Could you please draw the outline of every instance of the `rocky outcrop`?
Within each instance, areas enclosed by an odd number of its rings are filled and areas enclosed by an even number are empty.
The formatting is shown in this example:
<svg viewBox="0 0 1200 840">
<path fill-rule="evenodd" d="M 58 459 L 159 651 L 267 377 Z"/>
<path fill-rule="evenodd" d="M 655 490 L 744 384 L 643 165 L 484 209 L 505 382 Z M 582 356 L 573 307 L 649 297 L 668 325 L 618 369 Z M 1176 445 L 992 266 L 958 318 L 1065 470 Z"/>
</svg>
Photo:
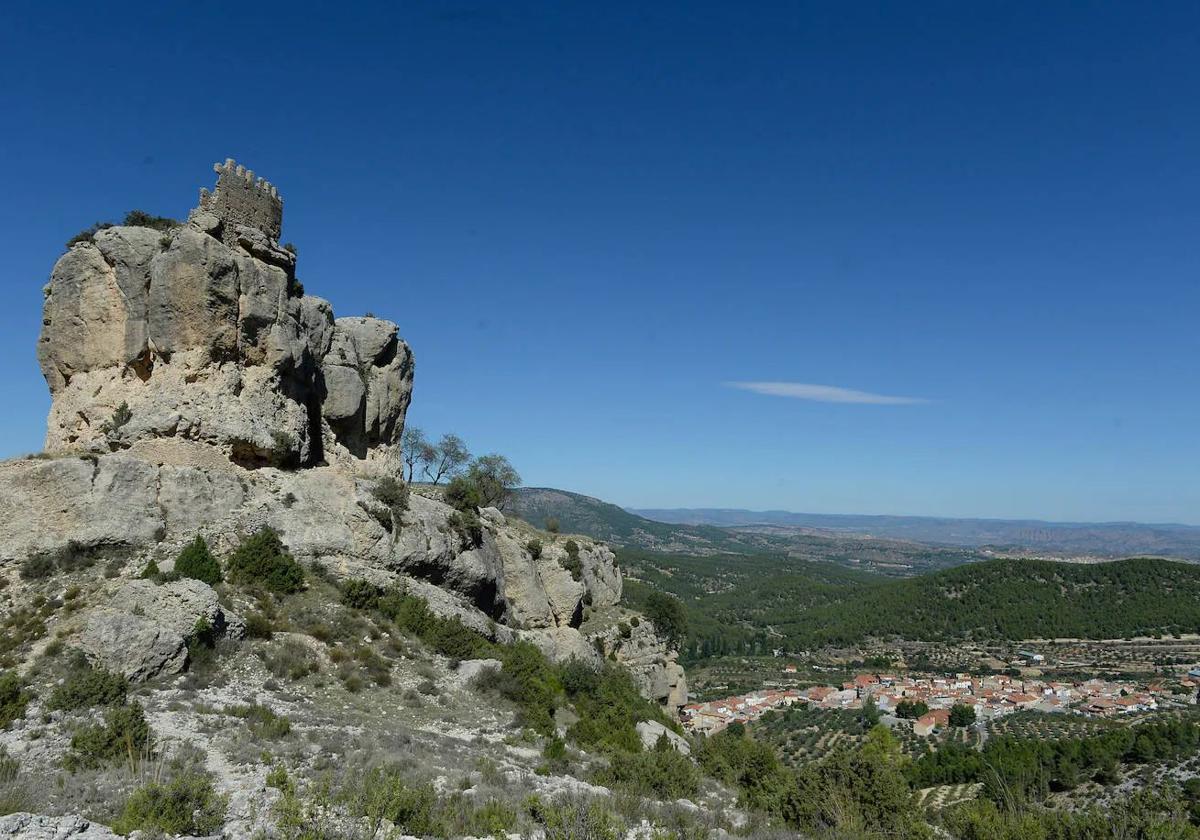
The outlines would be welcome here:
<svg viewBox="0 0 1200 840">
<path fill-rule="evenodd" d="M 629 663 L 645 694 L 673 704 L 685 690 L 681 671 L 647 624 L 631 639 L 618 639 L 612 627 L 580 632 L 588 614 L 613 609 L 621 597 L 621 577 L 610 549 L 589 539 L 540 534 L 492 509 L 479 510 L 476 526 L 439 499 L 413 493 L 405 510 L 391 509 L 374 496 L 378 478 L 397 473 L 396 453 L 412 391 L 414 357 L 393 323 L 372 317 L 335 318 L 328 302 L 301 292 L 293 250 L 279 246 L 283 203 L 274 187 L 230 161 L 216 166 L 218 182 L 184 223 L 166 231 L 136 226 L 111 227 L 72 247 L 54 266 L 45 296 L 38 357 L 52 396 L 44 456 L 1 464 L 0 566 L 40 554 L 125 558 L 124 575 L 153 559 L 165 569 L 182 546 L 200 533 L 218 554 L 227 554 L 243 536 L 269 525 L 297 558 L 340 576 L 403 584 L 426 599 L 432 609 L 502 641 L 528 638 L 551 657 L 599 662 L 607 652 Z M 187 638 L 200 620 L 236 636 L 237 620 L 222 613 L 211 589 L 189 581 L 162 587 L 132 582 L 89 616 L 77 642 L 91 658 L 136 680 L 184 668 Z"/>
<path fill-rule="evenodd" d="M 662 738 L 666 738 L 671 747 L 685 755 L 690 755 L 691 749 L 686 739 L 657 721 L 643 721 L 636 724 L 636 729 L 644 749 L 651 750 L 655 748 Z"/>
<path fill-rule="evenodd" d="M 90 241 L 75 245 L 56 263 L 46 290 L 38 357 L 53 398 L 46 440 L 47 451 L 81 448 L 110 452 L 146 440 L 198 441 L 217 448 L 228 458 L 245 466 L 312 464 L 347 457 L 360 459 L 391 455 L 400 438 L 412 388 L 413 356 L 393 323 L 373 318 L 335 318 L 327 301 L 303 295 L 295 279 L 296 255 L 278 245 L 274 187 L 263 190 L 228 165 L 218 168 L 217 196 L 235 196 L 228 201 L 203 200 L 188 222 L 165 233 L 145 227 L 118 226 L 99 231 Z M 122 403 L 130 409 L 127 419 L 116 414 Z"/>
<path fill-rule="evenodd" d="M 607 620 L 602 631 L 595 636 L 606 656 L 610 656 L 629 670 L 643 695 L 657 701 L 667 709 L 674 711 L 686 704 L 688 691 L 685 671 L 677 661 L 677 651 L 671 650 L 650 621 L 641 616 L 625 615 L 619 620 Z"/>
<path fill-rule="evenodd" d="M 15 813 L 0 817 L 0 838 L 11 838 L 15 840 L 120 840 L 120 836 L 113 833 L 109 828 L 92 822 L 76 815 L 56 816 L 49 816 L 24 813 Z"/>
<path fill-rule="evenodd" d="M 69 550 L 127 556 L 129 570 L 140 569 L 152 556 L 164 569 L 184 544 L 201 533 L 217 553 L 229 553 L 243 535 L 267 525 L 277 530 L 293 555 L 306 562 L 319 562 L 337 576 L 405 582 L 442 614 L 459 616 L 466 624 L 494 636 L 529 638 L 555 658 L 598 659 L 593 645 L 577 630 L 587 603 L 598 609 L 617 603 L 622 584 L 612 551 L 601 545 L 578 537 L 579 581 L 564 566 L 566 537 L 546 542 L 539 557 L 531 556 L 528 527 L 508 523 L 499 511 L 484 509 L 478 544 L 454 525 L 455 511 L 443 502 L 413 492 L 407 509 L 395 517 L 374 498 L 375 478 L 360 476 L 340 465 L 292 471 L 269 468 L 248 471 L 230 463 L 154 463 L 136 448 L 111 454 L 11 461 L 0 464 L 0 497 L 9 500 L 11 515 L 0 520 L 0 559 L 15 563 L 32 554 L 54 554 Z M 101 628 L 145 633 L 132 617 L 108 617 Z M 160 605 L 143 605 L 143 612 L 161 613 Z M 156 649 L 153 659 L 175 666 Z M 175 629 L 190 631 L 194 618 Z M 131 582 L 135 593 L 150 584 Z M 128 594 L 125 603 L 141 603 Z"/>
<path fill-rule="evenodd" d="M 183 671 L 188 661 L 187 641 L 196 636 L 241 638 L 244 634 L 244 625 L 240 617 L 225 611 L 218 602 L 216 593 L 205 583 L 190 579 L 183 579 L 159 586 L 148 580 L 131 580 L 114 593 L 108 604 L 94 609 L 88 614 L 82 631 L 74 642 L 94 663 L 136 682 Z"/>
</svg>

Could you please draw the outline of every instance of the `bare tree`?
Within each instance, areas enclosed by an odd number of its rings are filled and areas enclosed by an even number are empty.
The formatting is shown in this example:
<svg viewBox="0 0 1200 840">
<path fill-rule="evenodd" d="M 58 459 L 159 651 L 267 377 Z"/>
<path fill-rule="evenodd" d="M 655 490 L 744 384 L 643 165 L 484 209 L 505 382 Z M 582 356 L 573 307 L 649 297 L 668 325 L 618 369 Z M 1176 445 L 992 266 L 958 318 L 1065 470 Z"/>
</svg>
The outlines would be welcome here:
<svg viewBox="0 0 1200 840">
<path fill-rule="evenodd" d="M 435 449 L 427 440 L 424 433 L 420 428 L 413 426 L 406 426 L 401 439 L 401 449 L 402 459 L 407 468 L 407 480 L 410 484 L 419 466 L 422 470 L 433 460 L 435 453 Z"/>
<path fill-rule="evenodd" d="M 445 434 L 432 449 L 431 456 L 423 468 L 424 473 L 436 486 L 444 478 L 452 476 L 460 472 L 466 464 L 470 461 L 471 455 L 462 439 L 452 434 Z"/>
</svg>

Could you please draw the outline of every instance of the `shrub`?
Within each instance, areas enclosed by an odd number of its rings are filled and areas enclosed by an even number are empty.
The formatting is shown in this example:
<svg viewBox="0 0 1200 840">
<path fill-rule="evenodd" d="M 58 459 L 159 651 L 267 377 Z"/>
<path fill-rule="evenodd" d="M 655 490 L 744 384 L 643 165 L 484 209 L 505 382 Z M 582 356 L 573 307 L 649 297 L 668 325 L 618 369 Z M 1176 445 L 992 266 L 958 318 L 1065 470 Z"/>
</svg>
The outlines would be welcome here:
<svg viewBox="0 0 1200 840">
<path fill-rule="evenodd" d="M 209 774 L 199 770 L 190 770 L 178 774 L 165 783 L 152 782 L 137 789 L 131 794 L 112 829 L 120 834 L 128 834 L 136 830 L 141 830 L 151 836 L 167 833 L 173 835 L 208 835 L 219 832 L 224 822 L 225 802 L 215 791 Z"/>
<path fill-rule="evenodd" d="M 396 767 L 376 767 L 365 773 L 347 803 L 351 813 L 368 819 L 368 836 L 376 836 L 385 821 L 391 822 L 401 833 L 422 836 L 444 834 L 438 815 L 439 797 L 431 784 L 412 784 L 404 779 Z"/>
<path fill-rule="evenodd" d="M 483 536 L 483 530 L 482 523 L 477 513 L 473 510 L 453 512 L 447 519 L 448 525 L 459 534 L 465 544 L 477 547 L 482 544 Z"/>
<path fill-rule="evenodd" d="M 151 558 L 143 570 L 139 575 L 139 579 L 144 579 L 158 581 L 162 579 L 162 573 L 154 558 Z"/>
<path fill-rule="evenodd" d="M 167 217 L 153 215 L 137 209 L 128 212 L 121 223 L 126 226 L 136 226 L 147 227 L 164 232 L 180 225 L 177 220 Z"/>
<path fill-rule="evenodd" d="M 273 592 L 284 594 L 297 592 L 304 587 L 304 570 L 282 543 L 277 533 L 269 527 L 264 528 L 244 539 L 230 557 L 227 566 L 230 580 L 236 583 L 259 584 Z"/>
<path fill-rule="evenodd" d="M 659 707 L 641 696 L 628 671 L 614 664 L 607 664 L 600 670 L 594 670 L 585 663 L 572 661 L 560 667 L 562 682 L 579 718 L 568 733 L 573 740 L 586 748 L 599 748 L 608 752 L 619 751 L 637 752 L 641 750 L 641 742 L 636 729 L 636 723 L 646 720 L 657 721 L 673 729 L 678 726 L 666 718 Z"/>
<path fill-rule="evenodd" d="M 541 557 L 543 550 L 543 545 L 539 539 L 532 539 L 526 544 L 526 548 L 533 560 L 537 560 Z"/>
<path fill-rule="evenodd" d="M 0 745 L 0 817 L 19 812 L 33 810 L 32 798 L 24 784 L 20 780 L 20 766 L 18 761 L 9 757 L 5 749 Z"/>
<path fill-rule="evenodd" d="M 445 502 L 461 512 L 474 512 L 483 505 L 483 498 L 477 485 L 464 476 L 456 476 L 447 485 L 443 495 Z"/>
<path fill-rule="evenodd" d="M 106 421 L 102 424 L 101 429 L 106 435 L 110 435 L 114 434 L 131 421 L 133 415 L 128 403 L 123 401 L 114 411 L 110 419 Z"/>
<path fill-rule="evenodd" d="M 55 572 L 55 564 L 52 556 L 45 554 L 36 554 L 28 557 L 22 562 L 20 569 L 20 577 L 25 580 L 31 580 L 47 578 Z"/>
<path fill-rule="evenodd" d="M 274 625 L 270 618 L 261 612 L 257 611 L 252 611 L 246 615 L 245 620 L 246 635 L 248 638 L 269 640 L 273 637 L 274 631 Z"/>
<path fill-rule="evenodd" d="M 113 223 L 109 222 L 95 222 L 90 226 L 77 234 L 67 241 L 66 247 L 70 248 L 76 244 L 84 242 L 91 242 L 95 234 L 102 230 L 113 227 Z"/>
<path fill-rule="evenodd" d="M 71 738 L 70 745 L 71 750 L 64 762 L 67 768 L 73 771 L 82 768 L 96 768 L 123 757 L 133 760 L 143 753 L 149 741 L 150 731 L 141 707 L 137 703 L 109 709 L 105 714 L 105 724 L 80 727 Z"/>
<path fill-rule="evenodd" d="M 219 583 L 222 579 L 220 564 L 210 551 L 206 542 L 202 536 L 197 535 L 194 540 L 183 549 L 175 561 L 174 570 L 179 577 L 192 578 L 211 585 Z"/>
<path fill-rule="evenodd" d="M 364 611 L 377 609 L 385 592 L 382 587 L 362 579 L 352 579 L 344 583 L 341 589 L 342 601 L 348 607 Z"/>
<path fill-rule="evenodd" d="M 618 840 L 626 835 L 624 827 L 619 819 L 606 808 L 602 800 L 596 799 L 590 801 L 574 799 L 559 803 L 546 803 L 538 797 L 531 797 L 528 807 L 531 816 L 543 829 L 546 840 Z"/>
<path fill-rule="evenodd" d="M 377 481 L 372 489 L 372 495 L 382 504 L 388 507 L 396 516 L 409 508 L 410 492 L 408 485 L 390 476 L 385 476 Z"/>
<path fill-rule="evenodd" d="M 48 708 L 53 709 L 71 710 L 106 705 L 119 705 L 125 702 L 128 685 L 123 676 L 77 662 L 75 666 L 62 684 L 55 688 L 48 701 Z"/>
<path fill-rule="evenodd" d="M 268 650 L 259 650 L 258 655 L 270 673 L 279 678 L 286 677 L 294 681 L 301 679 L 320 670 L 320 663 L 313 651 L 300 641 L 288 638 L 278 643 Z"/>
<path fill-rule="evenodd" d="M 573 579 L 577 581 L 582 580 L 582 563 L 580 559 L 580 549 L 578 543 L 573 540 L 567 540 L 564 546 L 566 553 L 566 558 L 560 560 L 560 564 L 565 569 L 570 572 Z"/>
<path fill-rule="evenodd" d="M 560 529 L 559 521 L 556 517 L 550 516 L 545 519 L 545 530 L 550 533 L 555 534 L 559 533 Z"/>
<path fill-rule="evenodd" d="M 693 762 L 673 748 L 664 736 L 653 750 L 638 753 L 623 752 L 612 755 L 609 766 L 597 774 L 601 784 L 642 794 L 649 794 L 660 800 L 669 800 L 694 797 L 699 788 L 699 775 Z"/>
<path fill-rule="evenodd" d="M 258 704 L 251 704 L 242 706 L 226 707 L 224 713 L 246 721 L 248 729 L 257 737 L 272 740 L 284 737 L 290 733 L 291 729 L 290 720 L 285 716 L 279 715 L 269 708 Z"/>
<path fill-rule="evenodd" d="M 0 729 L 6 729 L 15 720 L 24 716 L 25 709 L 32 696 L 25 689 L 17 673 L 10 671 L 0 674 Z"/>
</svg>

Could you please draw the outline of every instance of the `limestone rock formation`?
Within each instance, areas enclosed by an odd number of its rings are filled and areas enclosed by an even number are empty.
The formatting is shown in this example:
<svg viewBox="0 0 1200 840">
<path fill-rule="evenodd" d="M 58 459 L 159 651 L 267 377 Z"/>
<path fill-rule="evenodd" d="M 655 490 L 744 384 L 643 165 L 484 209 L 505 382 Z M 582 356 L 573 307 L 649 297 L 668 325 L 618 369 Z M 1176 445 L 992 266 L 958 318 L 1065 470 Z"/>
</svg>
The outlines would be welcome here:
<svg viewBox="0 0 1200 840">
<path fill-rule="evenodd" d="M 612 626 L 583 626 L 587 615 L 616 608 L 623 584 L 611 550 L 588 539 L 541 534 L 542 549 L 531 550 L 532 529 L 490 508 L 479 512 L 480 527 L 472 532 L 440 497 L 413 492 L 405 511 L 391 510 L 374 497 L 378 478 L 398 472 L 395 456 L 412 390 L 414 358 L 394 323 L 371 317 L 335 317 L 328 301 L 300 293 L 294 252 L 279 245 L 283 205 L 275 188 L 230 161 L 216 166 L 218 182 L 184 223 L 165 232 L 132 225 L 108 228 L 72 248 L 55 264 L 47 287 L 38 355 L 52 398 L 44 456 L 0 464 L 0 495 L 8 513 L 0 522 L 0 566 L 40 554 L 84 553 L 124 558 L 127 576 L 153 558 L 165 569 L 182 546 L 201 533 L 216 553 L 228 553 L 243 536 L 269 525 L 301 562 L 319 564 L 335 576 L 403 584 L 426 599 L 432 608 L 498 640 L 529 639 L 555 659 L 577 658 L 597 664 L 609 652 L 630 665 L 646 695 L 680 706 L 687 692 L 681 670 L 646 623 L 632 639 L 618 640 Z M 236 634 L 236 619 L 220 612 L 214 596 L 184 582 L 162 587 L 134 581 L 89 617 L 77 643 L 94 659 L 137 680 L 180 670 L 187 656 L 184 641 L 200 618 Z"/>
<path fill-rule="evenodd" d="M 114 594 L 109 604 L 92 609 L 75 643 L 94 662 L 135 682 L 182 671 L 188 660 L 187 641 L 199 632 L 236 639 L 244 635 L 244 625 L 241 618 L 222 609 L 211 586 L 197 580 L 183 579 L 159 586 L 148 580 L 134 580 L 127 583 Z"/>
<path fill-rule="evenodd" d="M 214 447 L 243 466 L 308 465 L 344 457 L 360 459 L 391 455 L 401 436 L 412 387 L 413 356 L 393 323 L 373 318 L 335 319 L 327 301 L 301 294 L 295 275 L 296 255 L 278 245 L 283 206 L 275 189 L 228 162 L 217 166 L 218 184 L 212 195 L 205 191 L 187 223 L 164 233 L 149 228 L 120 226 L 99 231 L 91 241 L 75 245 L 56 264 L 47 285 L 38 357 L 53 398 L 46 441 L 48 452 L 85 447 L 97 451 L 124 449 L 139 441 L 198 441 Z M 131 413 L 122 423 L 116 411 L 123 403 Z"/>
</svg>

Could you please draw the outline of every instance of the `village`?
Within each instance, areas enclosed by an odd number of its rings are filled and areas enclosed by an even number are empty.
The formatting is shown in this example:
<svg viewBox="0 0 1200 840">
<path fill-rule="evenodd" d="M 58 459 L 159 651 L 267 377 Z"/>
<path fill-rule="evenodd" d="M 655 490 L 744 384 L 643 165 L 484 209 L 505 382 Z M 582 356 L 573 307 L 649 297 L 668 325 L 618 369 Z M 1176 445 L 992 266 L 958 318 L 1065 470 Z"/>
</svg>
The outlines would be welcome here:
<svg viewBox="0 0 1200 840">
<path fill-rule="evenodd" d="M 970 708 L 978 725 L 1020 711 L 1073 714 L 1105 718 L 1195 704 L 1200 682 L 1200 670 L 1195 669 L 1177 680 L 1158 679 L 1144 684 L 1121 680 L 1092 679 L 1076 682 L 1004 675 L 902 676 L 884 673 L 862 673 L 838 686 L 815 686 L 804 688 L 772 688 L 685 706 L 681 711 L 681 721 L 690 732 L 711 735 L 734 723 L 750 723 L 768 712 L 798 706 L 835 710 L 859 709 L 873 703 L 883 723 L 893 727 L 916 710 L 920 713 L 911 719 L 912 733 L 925 738 L 949 726 L 951 710 L 958 705 Z M 794 664 L 783 667 L 784 676 L 797 673 Z"/>
</svg>

